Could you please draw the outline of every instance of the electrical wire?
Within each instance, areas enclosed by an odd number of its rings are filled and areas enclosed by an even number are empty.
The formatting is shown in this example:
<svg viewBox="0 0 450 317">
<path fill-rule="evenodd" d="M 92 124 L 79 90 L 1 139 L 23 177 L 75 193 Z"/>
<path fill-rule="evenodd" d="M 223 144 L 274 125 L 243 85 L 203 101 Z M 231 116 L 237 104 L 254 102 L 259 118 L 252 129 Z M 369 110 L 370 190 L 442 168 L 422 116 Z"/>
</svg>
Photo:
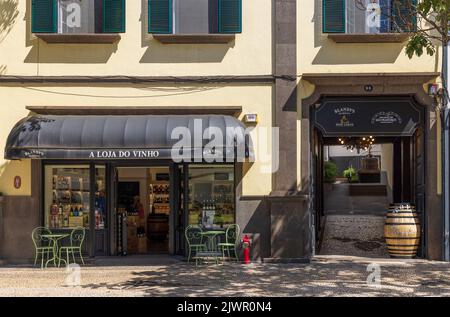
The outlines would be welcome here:
<svg viewBox="0 0 450 317">
<path fill-rule="evenodd" d="M 61 92 L 44 89 L 39 88 L 27 87 L 22 87 L 23 89 L 52 94 L 69 96 L 84 97 L 92 98 L 119 99 L 143 99 L 148 98 L 165 97 L 181 95 L 185 95 L 199 93 L 212 90 L 218 89 L 224 87 L 213 87 L 205 89 L 199 89 L 191 91 L 184 91 L 165 94 L 149 95 L 144 95 L 140 96 L 134 95 L 103 95 L 85 94 L 79 93 Z"/>
</svg>

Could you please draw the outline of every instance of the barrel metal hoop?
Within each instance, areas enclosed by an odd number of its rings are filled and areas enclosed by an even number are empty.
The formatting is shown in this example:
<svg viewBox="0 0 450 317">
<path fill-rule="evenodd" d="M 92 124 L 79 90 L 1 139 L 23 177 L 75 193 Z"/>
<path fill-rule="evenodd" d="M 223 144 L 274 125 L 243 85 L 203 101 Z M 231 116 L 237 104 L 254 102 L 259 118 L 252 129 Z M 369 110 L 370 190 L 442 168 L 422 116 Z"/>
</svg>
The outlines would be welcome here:
<svg viewBox="0 0 450 317">
<path fill-rule="evenodd" d="M 385 223 L 385 225 L 393 226 L 394 225 L 399 225 L 397 226 L 406 225 L 419 225 L 419 223 Z"/>
<path fill-rule="evenodd" d="M 420 239 L 420 235 L 419 237 L 386 237 L 385 235 L 385 239 Z"/>
<path fill-rule="evenodd" d="M 389 218 L 417 218 L 419 217 L 412 215 L 414 216 L 408 215 L 410 216 L 404 216 L 393 214 L 387 214 L 386 217 Z"/>
<path fill-rule="evenodd" d="M 395 245 L 397 244 L 387 244 L 388 248 L 389 246 L 402 247 L 418 247 L 419 245 L 420 244 L 415 244 L 409 245 L 401 244 Z"/>
</svg>

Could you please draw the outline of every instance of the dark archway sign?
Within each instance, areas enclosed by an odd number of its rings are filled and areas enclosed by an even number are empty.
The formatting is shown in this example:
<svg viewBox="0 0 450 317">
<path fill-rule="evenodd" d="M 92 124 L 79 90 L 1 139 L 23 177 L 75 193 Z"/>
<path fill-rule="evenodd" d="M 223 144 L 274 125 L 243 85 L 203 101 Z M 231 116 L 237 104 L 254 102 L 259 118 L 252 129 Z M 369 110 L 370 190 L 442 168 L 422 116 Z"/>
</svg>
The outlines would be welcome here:
<svg viewBox="0 0 450 317">
<path fill-rule="evenodd" d="M 321 104 L 314 110 L 314 124 L 322 133 L 325 137 L 342 136 L 365 136 L 369 135 L 378 136 L 412 136 L 419 125 L 423 122 L 424 113 L 422 108 L 411 98 L 383 97 L 384 98 L 372 97 L 327 97 L 322 99 Z"/>
</svg>

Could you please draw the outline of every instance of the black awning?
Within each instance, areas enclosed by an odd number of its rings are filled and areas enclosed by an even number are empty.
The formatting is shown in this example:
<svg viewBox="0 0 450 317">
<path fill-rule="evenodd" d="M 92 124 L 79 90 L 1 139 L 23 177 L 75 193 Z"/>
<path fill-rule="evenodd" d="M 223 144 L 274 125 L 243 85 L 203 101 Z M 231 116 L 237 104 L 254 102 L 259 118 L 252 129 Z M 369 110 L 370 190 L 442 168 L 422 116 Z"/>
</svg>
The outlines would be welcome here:
<svg viewBox="0 0 450 317">
<path fill-rule="evenodd" d="M 173 159 L 175 154 L 178 160 L 183 157 L 182 161 L 189 161 L 203 159 L 215 161 L 226 159 L 243 159 L 251 155 L 250 139 L 245 133 L 245 127 L 241 122 L 232 116 L 219 115 L 128 115 L 124 116 L 70 115 L 33 115 L 25 118 L 16 124 L 8 136 L 5 152 L 5 159 L 39 158 L 44 159 Z"/>
</svg>

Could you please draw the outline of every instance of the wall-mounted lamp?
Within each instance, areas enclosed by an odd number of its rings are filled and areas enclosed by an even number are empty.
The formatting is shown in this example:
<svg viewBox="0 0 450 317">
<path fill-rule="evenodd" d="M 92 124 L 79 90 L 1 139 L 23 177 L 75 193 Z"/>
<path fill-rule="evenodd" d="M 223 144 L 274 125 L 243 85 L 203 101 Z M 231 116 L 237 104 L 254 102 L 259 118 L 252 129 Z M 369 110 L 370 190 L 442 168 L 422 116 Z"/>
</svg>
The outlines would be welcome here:
<svg viewBox="0 0 450 317">
<path fill-rule="evenodd" d="M 248 124 L 256 124 L 258 121 L 258 115 L 256 114 L 245 114 L 244 117 L 244 122 Z"/>
<path fill-rule="evenodd" d="M 434 83 L 430 83 L 432 84 L 428 84 L 428 95 L 431 97 L 436 97 L 439 93 L 439 88 L 438 84 Z"/>
</svg>

